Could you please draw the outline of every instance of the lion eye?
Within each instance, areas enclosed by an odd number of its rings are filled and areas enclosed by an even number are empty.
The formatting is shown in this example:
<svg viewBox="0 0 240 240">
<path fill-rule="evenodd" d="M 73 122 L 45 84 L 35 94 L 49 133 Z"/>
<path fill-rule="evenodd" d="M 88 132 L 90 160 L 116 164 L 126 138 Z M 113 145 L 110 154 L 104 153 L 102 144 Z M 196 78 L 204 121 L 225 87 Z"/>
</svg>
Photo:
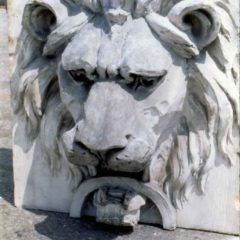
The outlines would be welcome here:
<svg viewBox="0 0 240 240">
<path fill-rule="evenodd" d="M 142 76 L 134 74 L 131 74 L 130 76 L 132 80 L 132 81 L 127 84 L 127 86 L 135 91 L 137 91 L 139 87 L 147 88 L 151 89 L 159 83 L 163 81 L 165 74 L 165 72 L 163 75 L 154 77 Z"/>
<path fill-rule="evenodd" d="M 69 73 L 75 82 L 80 83 L 92 84 L 93 82 L 93 81 L 89 79 L 86 75 L 86 74 L 85 70 L 79 69 L 81 70 L 70 70 Z"/>
</svg>

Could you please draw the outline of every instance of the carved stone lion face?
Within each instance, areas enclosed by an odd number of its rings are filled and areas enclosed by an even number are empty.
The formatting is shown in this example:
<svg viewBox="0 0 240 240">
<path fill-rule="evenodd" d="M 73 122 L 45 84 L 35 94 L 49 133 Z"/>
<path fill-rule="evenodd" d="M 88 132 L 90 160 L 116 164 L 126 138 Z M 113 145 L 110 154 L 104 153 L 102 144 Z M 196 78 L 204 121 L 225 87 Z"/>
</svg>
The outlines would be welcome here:
<svg viewBox="0 0 240 240">
<path fill-rule="evenodd" d="M 108 29 L 107 22 L 100 28 L 96 25 L 105 18 L 102 17 L 85 25 L 83 29 L 73 38 L 63 52 L 58 71 L 61 98 L 74 119 L 75 124 L 73 128 L 64 134 L 64 141 L 69 158 L 72 164 L 99 167 L 99 171 L 108 170 L 118 172 L 134 173 L 146 171 L 156 150 L 173 130 L 181 115 L 186 94 L 187 82 L 183 70 L 186 66 L 186 61 L 175 54 L 170 54 L 168 49 L 156 38 L 144 18 L 132 19 L 120 25 Z M 105 33 L 102 28 L 106 28 Z"/>
<path fill-rule="evenodd" d="M 35 54 L 40 63 L 37 68 L 44 73 L 45 83 L 40 86 L 43 90 L 41 107 L 45 119 L 39 117 L 41 137 L 49 155 L 52 166 L 59 160 L 67 162 L 74 178 L 77 178 L 76 191 L 71 210 L 71 216 L 80 216 L 81 207 L 86 200 L 92 203 L 97 221 L 119 225 L 135 225 L 140 219 L 140 207 L 149 204 L 148 198 L 156 205 L 162 216 L 163 226 L 169 229 L 175 228 L 176 219 L 172 205 L 177 206 L 184 196 L 189 185 L 195 185 L 202 189 L 203 178 L 212 166 L 215 156 L 215 131 L 221 131 L 218 139 L 223 145 L 219 144 L 220 152 L 231 161 L 231 150 L 227 150 L 225 141 L 234 124 L 232 101 L 237 105 L 235 86 L 237 73 L 232 63 L 227 67 L 220 55 L 224 55 L 220 30 L 224 28 L 220 20 L 220 15 L 227 16 L 221 1 L 212 3 L 212 1 L 150 1 L 65 1 L 33 1 L 26 7 L 23 24 L 28 31 L 27 36 L 32 35 L 39 52 L 32 53 L 28 60 L 28 65 Z M 230 88 L 224 82 L 230 67 Z M 223 112 L 231 119 L 227 122 L 223 116 Z M 228 106 L 223 110 L 222 103 Z M 77 187 L 82 180 L 86 181 Z M 216 53 L 217 48 L 221 53 Z"/>
<path fill-rule="evenodd" d="M 157 157 L 157 149 L 169 136 L 178 122 L 181 115 L 186 94 L 187 82 L 183 70 L 186 66 L 186 62 L 175 54 L 171 55 L 168 50 L 154 35 L 144 18 L 126 20 L 122 25 L 109 26 L 103 15 L 86 25 L 70 42 L 63 52 L 58 71 L 61 98 L 74 119 L 74 127 L 62 135 L 68 161 L 77 166 L 86 166 L 89 170 L 90 177 L 111 176 L 119 176 L 131 177 L 135 175 L 139 181 L 150 181 L 149 170 L 152 159 Z M 104 217 L 105 211 L 98 216 L 98 220 L 104 222 L 113 221 Z M 129 220 L 114 220 L 119 224 L 127 224 Z M 119 211 L 114 218 L 119 219 Z M 140 209 L 141 205 L 136 206 L 136 210 Z M 134 219 L 131 225 L 138 221 Z M 108 208 L 107 211 L 114 212 Z M 110 201 L 112 205 L 114 201 Z"/>
</svg>

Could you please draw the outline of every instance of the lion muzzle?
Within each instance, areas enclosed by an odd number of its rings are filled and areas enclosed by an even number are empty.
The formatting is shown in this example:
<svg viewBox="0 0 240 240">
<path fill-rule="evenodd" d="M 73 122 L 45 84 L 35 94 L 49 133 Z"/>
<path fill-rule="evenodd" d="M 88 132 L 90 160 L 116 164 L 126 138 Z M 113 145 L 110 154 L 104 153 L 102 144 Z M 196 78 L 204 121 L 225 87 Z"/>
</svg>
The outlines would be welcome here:
<svg viewBox="0 0 240 240">
<path fill-rule="evenodd" d="M 99 83 L 93 86 L 90 92 L 84 108 L 84 117 L 76 125 L 73 129 L 64 134 L 63 141 L 69 156 L 72 163 L 79 165 L 95 165 L 98 163 L 106 168 L 114 171 L 131 172 L 139 172 L 144 170 L 151 158 L 152 148 L 147 139 L 146 134 L 142 134 L 140 129 L 144 129 L 140 122 L 136 118 L 134 102 L 120 86 L 114 83 L 110 83 Z M 96 108 L 102 110 L 97 112 Z M 97 157 L 99 161 L 96 160 Z"/>
</svg>

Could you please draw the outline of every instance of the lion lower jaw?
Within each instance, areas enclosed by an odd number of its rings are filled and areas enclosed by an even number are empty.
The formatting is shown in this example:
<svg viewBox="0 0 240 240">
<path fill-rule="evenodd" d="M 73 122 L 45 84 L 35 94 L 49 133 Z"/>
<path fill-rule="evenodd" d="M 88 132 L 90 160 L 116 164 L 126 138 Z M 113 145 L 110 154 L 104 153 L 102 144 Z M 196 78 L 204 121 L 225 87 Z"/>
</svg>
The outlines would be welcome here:
<svg viewBox="0 0 240 240">
<path fill-rule="evenodd" d="M 145 198 L 135 192 L 131 192 L 123 189 L 115 188 L 108 188 L 104 187 L 97 190 L 94 195 L 93 201 L 96 208 L 96 221 L 99 222 L 119 226 L 130 226 L 132 227 L 139 223 L 140 217 L 140 208 L 147 203 Z"/>
</svg>

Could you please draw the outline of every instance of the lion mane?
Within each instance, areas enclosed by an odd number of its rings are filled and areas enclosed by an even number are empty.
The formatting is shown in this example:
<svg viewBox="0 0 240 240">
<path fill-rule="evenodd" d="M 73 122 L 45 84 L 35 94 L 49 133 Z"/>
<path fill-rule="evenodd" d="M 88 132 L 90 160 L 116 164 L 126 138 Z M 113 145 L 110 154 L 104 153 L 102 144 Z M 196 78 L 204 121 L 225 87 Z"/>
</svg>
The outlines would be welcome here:
<svg viewBox="0 0 240 240">
<path fill-rule="evenodd" d="M 239 128 L 239 120 L 238 111 L 239 107 L 238 90 L 239 86 L 237 40 L 237 22 L 233 14 L 234 7 L 228 1 L 220 0 L 212 3 L 220 17 L 219 29 L 214 40 L 206 46 L 198 46 L 199 54 L 205 62 L 199 62 L 197 57 L 187 58 L 188 68 L 186 75 L 188 82 L 188 89 L 183 112 L 183 116 L 169 138 L 167 143 L 162 145 L 158 150 L 159 155 L 163 162 L 161 178 L 158 182 L 169 196 L 174 206 L 178 206 L 186 200 L 189 192 L 192 188 L 200 192 L 204 192 L 204 188 L 209 171 L 216 166 L 217 161 L 229 168 L 237 158 L 237 135 Z M 17 55 L 15 71 L 11 80 L 12 102 L 15 115 L 23 124 L 25 139 L 28 143 L 24 150 L 28 151 L 36 140 L 40 139 L 43 150 L 46 154 L 51 172 L 56 174 L 61 167 L 67 166 L 72 185 L 76 187 L 87 176 L 84 167 L 78 167 L 68 162 L 62 150 L 61 134 L 72 127 L 74 123 L 61 100 L 57 74 L 57 67 L 63 50 L 74 35 L 98 12 L 102 1 L 92 0 L 66 0 L 62 1 L 40 0 L 32 0 L 25 7 L 23 19 L 23 29 L 17 47 Z M 149 1 L 137 0 L 133 2 L 134 8 L 132 14 L 135 18 L 143 16 L 150 5 L 153 11 L 164 16 L 168 16 L 169 12 L 178 2 L 184 2 L 189 0 L 177 1 L 173 0 L 157 1 Z M 196 1 L 201 6 L 200 1 Z"/>
</svg>

